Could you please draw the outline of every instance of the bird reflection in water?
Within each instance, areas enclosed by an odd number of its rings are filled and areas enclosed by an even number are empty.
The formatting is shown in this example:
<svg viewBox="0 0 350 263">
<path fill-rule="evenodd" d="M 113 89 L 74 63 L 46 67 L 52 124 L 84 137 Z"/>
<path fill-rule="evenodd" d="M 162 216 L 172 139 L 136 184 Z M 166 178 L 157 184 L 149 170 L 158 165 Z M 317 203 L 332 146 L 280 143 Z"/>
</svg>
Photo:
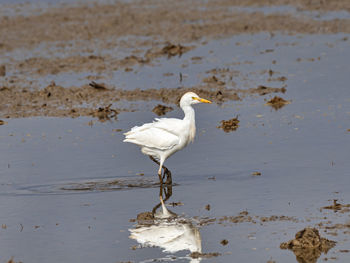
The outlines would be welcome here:
<svg viewBox="0 0 350 263">
<path fill-rule="evenodd" d="M 198 228 L 194 226 L 190 220 L 180 216 L 171 211 L 166 208 L 165 203 L 170 197 L 172 194 L 172 185 L 170 184 L 160 185 L 160 195 L 159 193 L 160 202 L 152 210 L 152 212 L 145 212 L 138 215 L 137 220 L 137 224 L 134 228 L 130 229 L 130 238 L 136 240 L 143 247 L 161 247 L 165 253 L 175 253 L 179 251 L 188 250 L 192 253 L 202 253 L 201 240 L 201 236 Z M 193 263 L 200 262 L 200 258 L 191 258 L 189 255 L 188 259 Z"/>
</svg>

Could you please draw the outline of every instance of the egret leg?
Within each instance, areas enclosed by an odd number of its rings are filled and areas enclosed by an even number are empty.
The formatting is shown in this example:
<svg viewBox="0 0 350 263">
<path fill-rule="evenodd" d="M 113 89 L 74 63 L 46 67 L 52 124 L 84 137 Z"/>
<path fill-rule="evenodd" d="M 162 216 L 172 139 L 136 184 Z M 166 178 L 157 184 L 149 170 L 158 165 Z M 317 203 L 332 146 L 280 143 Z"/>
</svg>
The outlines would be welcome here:
<svg viewBox="0 0 350 263">
<path fill-rule="evenodd" d="M 150 156 L 149 156 L 152 161 L 159 165 L 158 176 L 159 176 L 160 184 L 163 184 L 162 174 L 161 171 L 162 167 L 159 161 L 157 161 L 154 157 Z"/>
<path fill-rule="evenodd" d="M 162 185 L 166 175 L 167 178 L 166 181 L 166 184 L 172 184 L 172 179 L 170 170 L 165 166 L 163 165 L 164 161 L 165 160 L 160 160 L 160 162 L 153 157 L 151 156 L 149 156 L 151 160 L 155 162 L 155 163 L 159 165 L 159 166 L 158 174 L 160 182 Z M 163 178 L 162 175 L 162 169 L 163 167 L 164 173 Z"/>
<path fill-rule="evenodd" d="M 162 183 L 164 182 L 165 170 L 166 169 L 168 169 L 164 166 L 163 165 L 163 164 L 165 160 L 161 159 L 160 158 L 160 163 L 158 173 L 159 177 L 163 179 L 161 179 Z M 162 167 L 164 171 L 164 175 L 162 177 Z"/>
</svg>

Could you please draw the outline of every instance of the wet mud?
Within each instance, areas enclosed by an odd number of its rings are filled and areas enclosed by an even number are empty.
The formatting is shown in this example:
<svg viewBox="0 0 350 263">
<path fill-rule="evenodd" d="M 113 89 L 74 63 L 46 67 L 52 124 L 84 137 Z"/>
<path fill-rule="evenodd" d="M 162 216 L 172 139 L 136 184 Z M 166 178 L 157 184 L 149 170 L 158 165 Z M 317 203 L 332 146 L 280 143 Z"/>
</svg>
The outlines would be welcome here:
<svg viewBox="0 0 350 263">
<path fill-rule="evenodd" d="M 230 12 L 226 7 L 231 6 L 249 6 L 276 5 L 280 4 L 296 6 L 303 9 L 324 11 L 333 10 L 347 10 L 348 3 L 344 1 L 338 1 L 334 4 L 325 4 L 321 1 L 262 1 L 253 1 L 237 1 L 233 2 L 225 1 L 215 1 L 215 3 L 201 3 L 201 2 L 188 6 L 187 1 L 178 1 L 170 6 L 164 3 L 154 3 L 150 4 L 146 1 L 140 1 L 137 7 L 132 3 L 99 4 L 57 8 L 53 8 L 41 14 L 30 16 L 5 16 L 0 19 L 0 35 L 4 36 L 1 41 L 1 50 L 6 51 L 21 47 L 30 47 L 35 46 L 42 41 L 68 41 L 72 39 L 90 40 L 99 39 L 108 39 L 108 36 L 115 35 L 120 37 L 128 35 L 150 36 L 154 38 L 158 37 L 176 43 L 192 41 L 205 37 L 227 36 L 239 33 L 254 33 L 262 31 L 284 31 L 304 33 L 326 33 L 349 32 L 350 25 L 349 21 L 344 19 L 327 21 L 319 21 L 305 18 L 301 19 L 289 14 L 285 15 L 267 15 L 257 11 L 253 17 L 248 13 L 238 13 L 234 16 L 230 16 Z M 181 46 L 169 46 L 165 51 L 177 54 L 182 52 Z M 105 41 L 100 48 L 107 47 L 112 43 Z M 185 25 L 182 21 L 189 21 Z M 86 21 L 85 17 L 90 17 Z"/>
<path fill-rule="evenodd" d="M 233 100 L 238 100 L 247 95 L 285 92 L 285 87 L 275 88 L 260 85 L 256 88 L 251 87 L 244 90 L 236 87 L 232 78 L 238 72 L 219 69 L 210 70 L 212 74 L 202 80 L 204 85 L 160 90 L 124 90 L 119 88 L 93 85 L 96 90 L 89 89 L 86 85 L 79 87 L 52 85 L 46 88 L 40 87 L 32 80 L 37 76 L 49 77 L 67 72 L 85 72 L 89 74 L 86 78 L 86 82 L 99 79 L 100 75 L 106 73 L 111 74 L 116 71 L 133 71 L 133 67 L 137 65 L 153 67 L 154 61 L 161 57 L 179 57 L 209 40 L 244 33 L 273 32 L 324 34 L 343 32 L 350 32 L 350 20 L 344 19 L 321 21 L 308 18 L 301 19 L 289 14 L 266 14 L 255 11 L 254 16 L 244 12 L 237 12 L 232 17 L 227 9 L 228 6 L 243 7 L 254 7 L 276 5 L 294 5 L 303 10 L 312 10 L 325 11 L 345 9 L 347 3 L 343 1 L 325 5 L 320 0 L 312 4 L 308 1 L 263 1 L 237 1 L 233 3 L 222 0 L 215 3 L 215 8 L 209 3 L 198 3 L 189 7 L 185 1 L 178 1 L 172 6 L 162 3 L 149 3 L 142 1 L 135 7 L 133 3 L 100 4 L 71 6 L 67 5 L 55 8 L 50 8 L 38 14 L 22 16 L 3 16 L 0 20 L 0 55 L 19 50 L 29 52 L 29 56 L 25 59 L 15 56 L 6 59 L 5 64 L 0 65 L 0 76 L 2 80 L 0 84 L 0 95 L 3 102 L 0 108 L 0 116 L 10 118 L 36 116 L 74 117 L 81 116 L 95 116 L 94 112 L 100 107 L 105 107 L 114 102 L 121 100 L 157 100 L 166 103 L 175 103 L 180 95 L 188 90 L 192 90 L 218 103 Z M 284 76 L 275 77 L 274 71 L 269 70 L 270 80 L 284 82 L 288 79 Z M 120 55 L 115 55 L 115 48 L 122 48 L 128 51 Z M 30 50 L 40 45 L 39 55 L 34 55 Z M 274 101 L 270 103 L 278 109 L 285 103 Z M 129 35 L 135 36 L 127 41 L 122 37 Z M 97 54 L 93 50 L 106 50 Z M 119 36 L 112 42 L 111 36 Z M 226 80 L 215 74 L 224 75 Z M 116 108 L 117 111 L 130 110 Z M 191 61 L 196 64 L 198 58 Z M 48 94 L 54 95 L 52 100 Z M 89 43 L 94 43 L 93 49 Z"/>
<path fill-rule="evenodd" d="M 74 117 L 85 116 L 102 117 L 111 114 L 113 118 L 120 112 L 126 112 L 136 110 L 131 108 L 117 108 L 117 106 L 112 110 L 109 105 L 122 101 L 159 101 L 176 105 L 183 94 L 188 91 L 192 91 L 203 97 L 218 103 L 225 101 L 236 100 L 240 99 L 237 94 L 241 96 L 259 95 L 280 92 L 284 92 L 285 89 L 274 88 L 272 89 L 264 89 L 263 94 L 260 88 L 253 88 L 245 90 L 239 89 L 232 89 L 207 86 L 187 87 L 181 87 L 173 89 L 145 89 L 127 90 L 110 87 L 100 86 L 92 85 L 87 85 L 80 87 L 63 87 L 53 83 L 43 89 L 30 89 L 13 86 L 4 86 L 0 87 L 0 94 L 3 103 L 0 109 L 0 118 L 19 118 L 37 116 L 66 117 Z M 157 114 L 169 111 L 169 108 L 161 109 L 159 107 L 155 110 Z"/>
</svg>

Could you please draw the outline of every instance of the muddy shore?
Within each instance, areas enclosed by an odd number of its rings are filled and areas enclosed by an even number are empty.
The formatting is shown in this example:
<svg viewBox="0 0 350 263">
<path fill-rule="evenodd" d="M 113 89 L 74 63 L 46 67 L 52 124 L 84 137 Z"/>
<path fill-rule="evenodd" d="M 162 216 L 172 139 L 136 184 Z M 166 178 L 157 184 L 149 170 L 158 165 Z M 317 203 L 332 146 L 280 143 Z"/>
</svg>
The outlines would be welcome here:
<svg viewBox="0 0 350 263">
<path fill-rule="evenodd" d="M 192 90 L 209 99 L 219 102 L 241 99 L 248 95 L 266 94 L 285 91 L 285 76 L 280 76 L 274 79 L 271 74 L 271 79 L 280 82 L 279 88 L 261 87 L 257 86 L 244 89 L 235 85 L 234 78 L 240 73 L 234 70 L 214 69 L 210 72 L 202 72 L 207 75 L 199 86 L 188 87 L 183 86 L 164 89 L 154 89 L 145 85 L 145 89 L 126 90 L 119 88 L 117 83 L 103 91 L 88 87 L 89 81 L 98 81 L 102 74 L 110 75 L 119 71 L 132 72 L 135 66 L 155 67 L 154 62 L 161 57 L 170 59 L 174 56 L 179 56 L 204 44 L 211 39 L 223 38 L 239 34 L 252 34 L 262 32 L 269 32 L 272 38 L 275 32 L 287 34 L 315 34 L 350 33 L 350 19 L 321 20 L 307 15 L 300 17 L 299 11 L 316 11 L 321 13 L 350 9 L 348 1 L 333 1 L 326 4 L 322 1 L 226 1 L 222 0 L 208 3 L 198 2 L 189 6 L 185 0 L 170 4 L 154 1 L 138 1 L 137 5 L 133 3 L 124 3 L 106 4 L 100 3 L 56 6 L 23 15 L 0 16 L 0 53 L 4 58 L 1 63 L 0 95 L 3 102 L 0 108 L 0 117 L 5 118 L 37 116 L 96 116 L 96 111 L 120 100 L 134 101 L 157 100 L 166 103 L 175 104 L 181 94 L 187 90 Z M 66 73 L 87 73 L 85 86 L 61 86 L 60 83 L 44 86 L 34 80 L 38 78 L 49 78 Z M 291 6 L 291 12 L 265 13 L 258 8 L 271 6 Z M 131 110 L 113 105 L 115 112 Z M 201 58 L 194 57 L 190 63 L 201 63 Z M 116 52 L 116 49 L 123 49 L 123 52 Z M 234 8 L 254 8 L 250 10 Z"/>
</svg>

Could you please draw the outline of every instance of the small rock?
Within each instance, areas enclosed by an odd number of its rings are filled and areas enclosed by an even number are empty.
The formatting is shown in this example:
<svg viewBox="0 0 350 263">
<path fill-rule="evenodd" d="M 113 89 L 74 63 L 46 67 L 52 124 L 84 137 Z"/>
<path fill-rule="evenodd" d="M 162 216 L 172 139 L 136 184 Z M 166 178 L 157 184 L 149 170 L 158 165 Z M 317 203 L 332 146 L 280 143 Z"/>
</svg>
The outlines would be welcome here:
<svg viewBox="0 0 350 263">
<path fill-rule="evenodd" d="M 219 243 L 222 244 L 224 246 L 225 246 L 230 242 L 228 240 L 224 239 Z"/>
</svg>

